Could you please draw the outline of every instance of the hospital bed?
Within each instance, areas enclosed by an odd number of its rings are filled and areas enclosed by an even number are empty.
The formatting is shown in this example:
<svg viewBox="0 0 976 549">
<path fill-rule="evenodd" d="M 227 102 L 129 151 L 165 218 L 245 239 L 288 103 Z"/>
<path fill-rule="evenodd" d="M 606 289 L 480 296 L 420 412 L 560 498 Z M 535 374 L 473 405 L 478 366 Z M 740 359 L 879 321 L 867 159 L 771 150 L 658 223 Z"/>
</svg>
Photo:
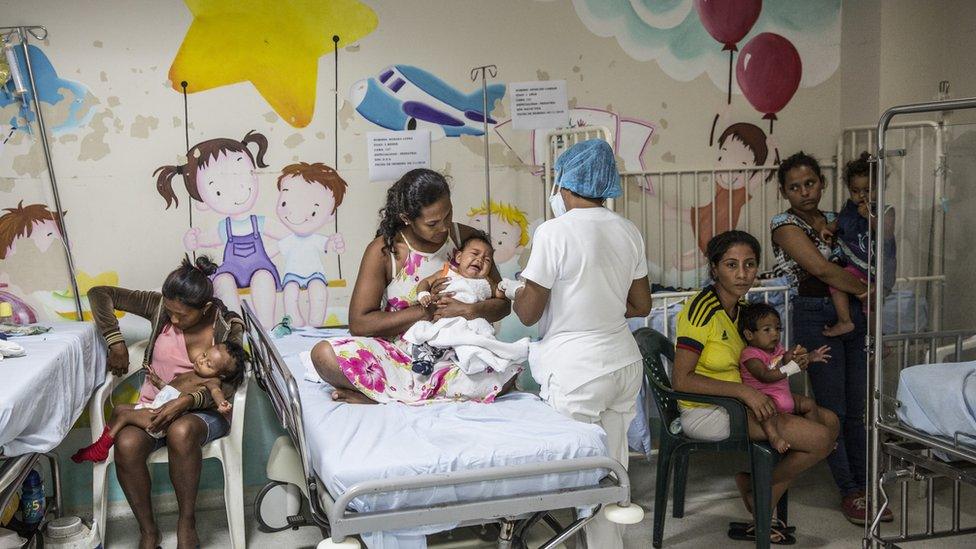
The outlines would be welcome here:
<svg viewBox="0 0 976 549">
<path fill-rule="evenodd" d="M 57 454 L 53 453 L 82 413 L 91 394 L 104 381 L 106 356 L 102 340 L 91 322 L 55 322 L 48 324 L 53 330 L 43 334 L 11 339 L 25 348 L 26 356 L 0 360 L 0 473 L 0 509 L 4 509 L 15 493 L 20 491 L 23 480 L 44 458 L 48 463 L 51 475 L 51 493 L 47 513 L 59 517 L 63 511 L 60 468 Z"/>
<path fill-rule="evenodd" d="M 885 334 L 871 341 L 874 364 L 869 363 L 867 395 L 869 410 L 868 522 L 864 535 L 864 547 L 896 547 L 901 543 L 976 534 L 976 526 L 962 514 L 962 492 L 976 486 L 976 365 L 964 361 L 964 354 L 976 340 L 976 329 L 941 330 L 941 302 L 932 302 L 937 310 L 932 323 L 936 329 L 914 333 L 884 333 L 884 319 L 877 300 L 871 315 L 876 332 Z M 892 119 L 897 116 L 932 113 L 942 118 L 947 112 L 971 116 L 976 110 L 976 98 L 900 106 L 884 111 L 874 134 L 877 140 L 878 203 L 890 203 L 897 195 L 898 186 L 888 190 L 890 169 L 906 155 L 904 140 L 893 139 Z M 923 279 L 927 277 L 941 285 L 944 281 L 943 258 L 937 251 L 943 249 L 945 200 L 938 187 L 929 205 L 935 212 L 919 212 L 918 217 L 929 220 L 923 230 L 900 231 L 923 244 L 915 247 L 922 250 L 933 234 L 940 237 L 939 247 L 930 257 L 918 262 L 930 271 L 913 273 Z M 951 485 L 948 517 L 937 516 L 937 482 Z M 882 529 L 881 516 L 891 503 L 894 484 L 900 489 L 895 525 Z M 925 500 L 920 529 L 912 504 L 918 499 Z M 942 157 L 937 169 L 944 175 L 953 172 Z M 923 488 L 920 497 L 909 497 L 912 487 Z M 878 241 L 885 237 L 883 224 L 879 224 Z M 885 265 L 878 265 L 878 277 L 883 277 Z M 941 301 L 940 290 L 931 294 Z M 874 258 L 881 252 L 875 243 Z M 971 545 L 976 538 L 970 537 L 966 541 Z"/>
<path fill-rule="evenodd" d="M 371 547 L 425 547 L 425 534 L 471 525 L 498 524 L 500 548 L 523 547 L 529 528 L 541 521 L 554 530 L 554 535 L 543 547 L 554 547 L 581 529 L 599 511 L 615 523 L 633 523 L 642 519 L 642 509 L 630 503 L 630 481 L 624 466 L 607 456 L 605 436 L 598 427 L 564 418 L 531 394 L 510 394 L 489 405 L 474 403 L 436 403 L 420 406 L 393 404 L 370 406 L 335 403 L 328 384 L 306 380 L 300 355 L 321 339 L 301 332 L 274 339 L 257 324 L 247 303 L 243 312 L 258 385 L 265 391 L 286 434 L 275 443 L 267 468 L 271 484 L 291 484 L 299 488 L 312 522 L 321 529 L 325 538 L 318 547 L 358 547 L 357 534 Z M 574 521 L 563 527 L 549 513 L 561 509 L 580 509 Z M 290 526 L 304 525 L 304 519 L 297 514 L 287 519 Z"/>
</svg>

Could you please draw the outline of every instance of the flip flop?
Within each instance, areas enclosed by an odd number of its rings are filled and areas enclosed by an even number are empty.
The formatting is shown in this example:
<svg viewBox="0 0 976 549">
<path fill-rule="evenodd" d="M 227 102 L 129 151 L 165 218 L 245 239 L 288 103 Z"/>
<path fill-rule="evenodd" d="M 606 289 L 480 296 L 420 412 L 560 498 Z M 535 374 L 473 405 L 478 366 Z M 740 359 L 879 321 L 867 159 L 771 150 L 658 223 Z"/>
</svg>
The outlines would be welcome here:
<svg viewBox="0 0 976 549">
<path fill-rule="evenodd" d="M 776 526 L 772 526 L 770 532 L 770 543 L 773 545 L 791 545 L 795 544 L 797 540 L 793 534 L 784 531 Z M 750 523 L 746 529 L 736 529 L 730 528 L 727 534 L 730 539 L 755 542 L 756 538 L 755 533 L 755 525 Z"/>
<path fill-rule="evenodd" d="M 791 534 L 796 531 L 796 526 L 789 526 L 784 523 L 778 518 L 772 518 L 772 525 L 776 527 L 780 530 L 786 533 Z M 750 527 L 754 523 L 746 522 L 729 522 L 729 530 L 744 530 Z"/>
</svg>

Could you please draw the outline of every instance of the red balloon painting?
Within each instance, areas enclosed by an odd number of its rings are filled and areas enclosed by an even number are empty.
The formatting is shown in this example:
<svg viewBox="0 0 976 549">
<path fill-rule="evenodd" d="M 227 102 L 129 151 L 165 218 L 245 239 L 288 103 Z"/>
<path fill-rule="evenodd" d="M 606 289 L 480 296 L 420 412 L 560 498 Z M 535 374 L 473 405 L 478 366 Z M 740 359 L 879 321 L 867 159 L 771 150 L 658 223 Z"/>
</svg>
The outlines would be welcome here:
<svg viewBox="0 0 976 549">
<path fill-rule="evenodd" d="M 762 8 L 762 0 L 695 0 L 695 8 L 704 27 L 713 38 L 724 45 L 723 50 L 736 51 L 736 45 L 751 29 L 757 20 Z"/>
<path fill-rule="evenodd" d="M 736 78 L 745 97 L 756 110 L 764 114 L 764 119 L 776 120 L 776 113 L 785 107 L 798 89 L 802 74 L 802 65 L 800 55 L 792 43 L 784 37 L 774 33 L 764 32 L 753 37 L 740 51 L 736 66 Z"/>
</svg>

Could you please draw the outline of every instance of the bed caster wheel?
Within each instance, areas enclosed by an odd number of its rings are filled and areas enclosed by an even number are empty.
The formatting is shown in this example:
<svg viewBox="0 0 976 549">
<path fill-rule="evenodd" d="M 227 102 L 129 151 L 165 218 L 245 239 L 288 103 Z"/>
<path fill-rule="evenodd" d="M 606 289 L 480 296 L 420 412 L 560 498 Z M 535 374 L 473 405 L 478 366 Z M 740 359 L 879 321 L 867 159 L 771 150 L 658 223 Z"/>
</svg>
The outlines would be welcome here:
<svg viewBox="0 0 976 549">
<path fill-rule="evenodd" d="M 322 540 L 317 546 L 317 549 L 361 549 L 361 543 L 356 539 L 350 537 L 341 542 L 335 542 L 330 538 Z"/>
<path fill-rule="evenodd" d="M 643 520 L 644 516 L 644 510 L 637 504 L 632 503 L 625 507 L 615 504 L 608 505 L 604 508 L 603 512 L 609 521 L 616 524 L 627 525 L 637 524 Z"/>
</svg>

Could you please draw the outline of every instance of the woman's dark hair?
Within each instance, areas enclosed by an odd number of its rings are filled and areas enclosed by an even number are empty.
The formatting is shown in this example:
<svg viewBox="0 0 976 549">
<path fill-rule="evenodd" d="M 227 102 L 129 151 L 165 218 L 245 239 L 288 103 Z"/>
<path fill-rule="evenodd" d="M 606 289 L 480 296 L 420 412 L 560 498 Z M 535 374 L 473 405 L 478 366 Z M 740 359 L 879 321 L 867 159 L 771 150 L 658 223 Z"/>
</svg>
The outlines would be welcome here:
<svg viewBox="0 0 976 549">
<path fill-rule="evenodd" d="M 758 262 L 761 256 L 761 246 L 758 240 L 752 235 L 744 231 L 734 230 L 730 230 L 719 234 L 711 238 L 706 247 L 706 256 L 711 266 L 717 265 L 725 254 L 732 246 L 741 244 L 748 245 L 753 251 Z"/>
<path fill-rule="evenodd" d="M 875 172 L 872 171 L 870 163 L 871 156 L 867 151 L 863 151 L 858 158 L 847 163 L 844 170 L 844 180 L 846 185 L 850 186 L 855 177 L 868 177 L 873 187 L 876 180 Z"/>
<path fill-rule="evenodd" d="M 243 380 L 246 368 L 245 367 L 248 356 L 242 346 L 231 340 L 226 340 L 222 344 L 233 361 L 235 368 L 233 372 L 225 377 L 221 378 L 223 382 L 232 386 L 236 389 L 240 385 Z"/>
<path fill-rule="evenodd" d="M 800 167 L 805 166 L 811 169 L 819 179 L 823 180 L 822 171 L 819 162 L 812 156 L 802 151 L 799 151 L 782 161 L 779 166 L 777 172 L 777 178 L 781 190 L 785 188 L 786 176 L 790 170 Z"/>
<path fill-rule="evenodd" d="M 164 298 L 176 300 L 195 309 L 201 309 L 208 303 L 214 301 L 214 291 L 210 276 L 216 272 L 217 266 L 206 256 L 200 256 L 193 262 L 185 255 L 180 266 L 167 276 L 162 287 L 162 294 Z"/>
<path fill-rule="evenodd" d="M 745 338 L 745 329 L 754 332 L 758 329 L 758 322 L 771 314 L 780 320 L 779 312 L 772 306 L 766 303 L 756 303 L 750 304 L 740 309 L 738 327 L 740 334 Z"/>
<path fill-rule="evenodd" d="M 391 250 L 397 233 L 406 225 L 400 215 L 410 219 L 415 219 L 420 216 L 422 209 L 434 203 L 444 197 L 450 195 L 450 189 L 447 180 L 439 173 L 429 169 L 420 168 L 409 171 L 405 174 L 388 189 L 386 203 L 379 213 L 381 219 L 376 235 L 384 238 L 384 251 Z"/>
<path fill-rule="evenodd" d="M 471 241 L 479 241 L 485 243 L 493 254 L 495 250 L 487 233 L 479 230 L 475 230 L 462 240 L 459 250 L 463 250 Z"/>
</svg>

